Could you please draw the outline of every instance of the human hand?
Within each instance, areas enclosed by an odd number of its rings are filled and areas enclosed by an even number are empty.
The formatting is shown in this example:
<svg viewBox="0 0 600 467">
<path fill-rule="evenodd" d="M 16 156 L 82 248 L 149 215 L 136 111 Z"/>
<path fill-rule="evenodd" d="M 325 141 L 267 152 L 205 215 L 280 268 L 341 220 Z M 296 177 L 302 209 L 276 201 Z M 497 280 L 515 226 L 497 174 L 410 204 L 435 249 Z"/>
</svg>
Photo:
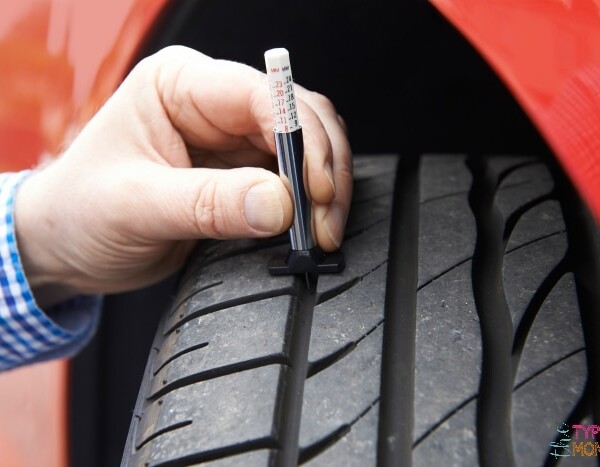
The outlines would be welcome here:
<svg viewBox="0 0 600 467">
<path fill-rule="evenodd" d="M 58 159 L 25 180 L 18 193 L 15 208 L 17 237 L 25 272 L 39 304 L 44 307 L 77 294 L 112 293 L 139 288 L 164 278 L 181 266 L 198 238 L 267 237 L 288 230 L 293 218 L 292 200 L 276 171 L 273 119 L 266 75 L 248 66 L 228 61 L 216 60 L 185 47 L 169 47 L 138 63 L 119 88 Z M 340 247 L 350 202 L 352 182 L 351 152 L 342 120 L 329 100 L 296 84 L 296 96 L 304 138 L 306 180 L 313 206 L 316 241 L 327 252 Z"/>
</svg>

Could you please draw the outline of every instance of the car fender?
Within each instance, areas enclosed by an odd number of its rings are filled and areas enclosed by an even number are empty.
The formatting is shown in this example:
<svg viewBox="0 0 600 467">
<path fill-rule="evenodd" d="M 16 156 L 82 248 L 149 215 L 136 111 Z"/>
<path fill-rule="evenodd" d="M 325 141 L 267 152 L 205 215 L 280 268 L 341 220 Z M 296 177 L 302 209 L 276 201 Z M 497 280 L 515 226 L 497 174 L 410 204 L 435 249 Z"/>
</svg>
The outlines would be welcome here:
<svg viewBox="0 0 600 467">
<path fill-rule="evenodd" d="M 106 0 L 102 2 L 85 2 L 74 0 L 20 0 L 16 2 L 4 2 L 0 8 L 0 149 L 0 171 L 15 171 L 32 167 L 45 158 L 57 157 L 68 142 L 119 85 L 150 29 L 166 4 L 166 0 Z M 17 369 L 0 375 L 0 464 L 15 467 L 63 467 L 68 465 L 68 361 L 59 360 Z"/>
<path fill-rule="evenodd" d="M 600 221 L 600 3 L 592 0 L 558 0 L 553 2 L 497 0 L 484 2 L 477 0 L 431 0 L 432 4 L 469 40 L 504 82 L 546 141 L 592 211 L 596 219 Z"/>
</svg>

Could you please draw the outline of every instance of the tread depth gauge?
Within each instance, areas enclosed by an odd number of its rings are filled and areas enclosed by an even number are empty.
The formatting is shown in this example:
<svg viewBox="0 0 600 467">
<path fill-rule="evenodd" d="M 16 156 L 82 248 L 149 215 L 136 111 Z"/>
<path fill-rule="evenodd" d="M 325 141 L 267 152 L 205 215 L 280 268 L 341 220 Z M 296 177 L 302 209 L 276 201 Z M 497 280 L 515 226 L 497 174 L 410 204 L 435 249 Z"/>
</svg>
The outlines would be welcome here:
<svg viewBox="0 0 600 467">
<path fill-rule="evenodd" d="M 311 202 L 304 185 L 303 168 L 304 160 L 302 130 L 299 122 L 289 55 L 286 48 L 275 48 L 266 51 L 264 55 L 269 82 L 275 126 L 274 132 L 280 175 L 292 196 L 294 207 L 294 221 L 289 231 L 290 239 L 290 250 L 287 256 L 277 256 L 271 259 L 269 266 L 270 273 L 274 275 L 295 274 L 316 275 L 320 273 L 338 273 L 345 267 L 343 254 L 339 252 L 325 254 L 316 244 L 313 233 Z"/>
</svg>

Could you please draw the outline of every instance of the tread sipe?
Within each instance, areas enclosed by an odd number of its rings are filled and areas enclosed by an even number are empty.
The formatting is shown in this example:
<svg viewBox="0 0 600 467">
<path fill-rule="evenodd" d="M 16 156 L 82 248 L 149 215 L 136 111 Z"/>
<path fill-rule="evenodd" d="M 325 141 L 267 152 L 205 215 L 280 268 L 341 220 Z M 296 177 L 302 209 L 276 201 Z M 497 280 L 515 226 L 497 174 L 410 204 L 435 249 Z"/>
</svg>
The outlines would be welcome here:
<svg viewBox="0 0 600 467">
<path fill-rule="evenodd" d="M 261 241 L 212 241 L 203 243 L 184 270 L 177 293 L 158 330 L 137 401 L 122 466 L 343 466 L 538 466 L 558 464 L 550 449 L 560 424 L 600 424 L 600 244 L 597 228 L 554 163 L 533 157 L 445 155 L 403 159 L 392 155 L 355 156 L 355 194 L 343 248 L 347 266 L 341 274 L 319 276 L 315 284 L 290 276 L 271 277 L 266 267 L 269 257 L 287 252 L 287 236 Z"/>
</svg>

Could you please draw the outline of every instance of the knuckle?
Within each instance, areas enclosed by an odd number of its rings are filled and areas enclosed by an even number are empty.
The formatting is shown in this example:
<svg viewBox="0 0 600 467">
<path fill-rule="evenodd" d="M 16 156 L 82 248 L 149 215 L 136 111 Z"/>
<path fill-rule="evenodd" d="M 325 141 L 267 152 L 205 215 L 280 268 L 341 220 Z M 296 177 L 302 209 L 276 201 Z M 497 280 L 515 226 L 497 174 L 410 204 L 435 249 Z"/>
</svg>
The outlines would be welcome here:
<svg viewBox="0 0 600 467">
<path fill-rule="evenodd" d="M 194 214 L 195 222 L 201 237 L 220 238 L 224 238 L 223 225 L 222 227 L 223 216 L 219 205 L 218 186 L 214 180 L 208 180 L 201 188 L 198 192 L 194 209 Z"/>
<path fill-rule="evenodd" d="M 329 98 L 324 95 L 320 93 L 315 91 L 311 91 L 311 98 L 317 107 L 325 109 L 325 108 L 329 109 L 333 109 L 334 107 L 332 102 Z"/>
</svg>

